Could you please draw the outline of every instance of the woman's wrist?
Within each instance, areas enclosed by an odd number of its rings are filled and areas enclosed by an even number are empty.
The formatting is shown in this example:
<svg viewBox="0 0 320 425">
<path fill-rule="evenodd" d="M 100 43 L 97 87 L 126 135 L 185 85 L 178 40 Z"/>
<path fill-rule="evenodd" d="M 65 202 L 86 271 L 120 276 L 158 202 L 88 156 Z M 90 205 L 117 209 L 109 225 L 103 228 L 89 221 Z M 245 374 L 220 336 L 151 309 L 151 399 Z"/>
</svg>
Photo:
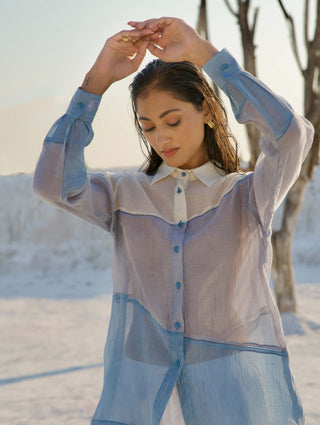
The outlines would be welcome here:
<svg viewBox="0 0 320 425">
<path fill-rule="evenodd" d="M 193 48 L 194 55 L 193 56 L 192 62 L 202 68 L 215 54 L 219 52 L 219 50 L 208 41 L 203 39 L 202 39 L 201 43 L 194 49 Z"/>
<path fill-rule="evenodd" d="M 89 93 L 96 94 L 102 96 L 107 89 L 109 88 L 112 83 L 112 80 L 108 81 L 104 75 L 102 80 L 101 78 L 100 80 L 99 76 L 94 73 L 90 71 L 86 75 L 82 84 L 80 87 L 83 90 Z"/>
</svg>

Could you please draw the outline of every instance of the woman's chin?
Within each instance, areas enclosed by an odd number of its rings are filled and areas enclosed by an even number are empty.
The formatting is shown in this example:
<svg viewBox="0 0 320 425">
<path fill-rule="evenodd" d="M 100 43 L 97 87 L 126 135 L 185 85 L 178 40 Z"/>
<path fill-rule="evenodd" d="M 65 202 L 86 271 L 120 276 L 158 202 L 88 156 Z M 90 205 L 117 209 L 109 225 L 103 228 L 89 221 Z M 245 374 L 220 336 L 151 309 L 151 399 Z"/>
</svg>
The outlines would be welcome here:
<svg viewBox="0 0 320 425">
<path fill-rule="evenodd" d="M 172 158 L 162 158 L 163 160 L 166 164 L 167 165 L 171 167 L 180 168 L 181 168 L 182 164 L 182 162 L 176 159 Z"/>
</svg>

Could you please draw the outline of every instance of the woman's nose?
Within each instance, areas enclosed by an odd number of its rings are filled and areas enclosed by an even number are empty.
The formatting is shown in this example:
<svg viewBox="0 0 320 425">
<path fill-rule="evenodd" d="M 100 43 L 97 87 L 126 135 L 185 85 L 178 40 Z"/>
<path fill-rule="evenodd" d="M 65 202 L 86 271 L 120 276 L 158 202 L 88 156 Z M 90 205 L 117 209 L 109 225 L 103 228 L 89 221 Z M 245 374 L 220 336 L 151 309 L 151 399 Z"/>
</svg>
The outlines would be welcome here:
<svg viewBox="0 0 320 425">
<path fill-rule="evenodd" d="M 161 129 L 157 129 L 156 134 L 156 143 L 159 148 L 160 148 L 165 144 L 168 142 L 168 137 L 165 131 Z"/>
</svg>

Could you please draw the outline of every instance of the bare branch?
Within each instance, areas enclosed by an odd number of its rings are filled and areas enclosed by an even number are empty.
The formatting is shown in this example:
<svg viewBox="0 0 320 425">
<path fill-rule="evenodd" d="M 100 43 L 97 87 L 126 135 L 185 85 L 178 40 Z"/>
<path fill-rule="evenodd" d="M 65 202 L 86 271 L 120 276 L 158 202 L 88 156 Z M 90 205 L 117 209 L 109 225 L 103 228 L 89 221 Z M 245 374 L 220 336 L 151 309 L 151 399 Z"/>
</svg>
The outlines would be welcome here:
<svg viewBox="0 0 320 425">
<path fill-rule="evenodd" d="M 252 27 L 251 29 L 252 33 L 252 37 L 254 40 L 254 35 L 256 27 L 257 21 L 259 10 L 259 9 L 260 8 L 256 7 L 254 13 L 254 15 Z"/>
<path fill-rule="evenodd" d="M 317 5 L 316 14 L 317 14 L 316 21 L 315 32 L 313 42 L 315 46 L 315 48 L 319 50 L 320 48 L 320 0 L 317 1 Z"/>
<path fill-rule="evenodd" d="M 229 0 L 224 0 L 227 7 L 232 15 L 233 15 L 237 18 L 238 18 L 238 14 L 234 11 L 229 2 Z"/>
<path fill-rule="evenodd" d="M 309 31 L 309 0 L 306 0 L 305 2 L 305 6 L 304 23 L 304 34 L 305 44 L 308 50 L 309 46 L 309 39 L 308 35 Z"/>
<path fill-rule="evenodd" d="M 299 69 L 303 75 L 303 67 L 300 58 L 297 44 L 295 26 L 293 19 L 288 13 L 285 8 L 283 4 L 282 0 L 278 0 L 278 2 L 286 19 L 288 23 L 290 33 L 291 37 L 291 42 L 294 55 L 295 58 Z"/>
<path fill-rule="evenodd" d="M 207 40 L 209 39 L 208 29 L 207 20 L 206 4 L 206 0 L 201 0 L 201 3 L 199 9 L 199 15 L 198 19 L 197 32 Z"/>
</svg>

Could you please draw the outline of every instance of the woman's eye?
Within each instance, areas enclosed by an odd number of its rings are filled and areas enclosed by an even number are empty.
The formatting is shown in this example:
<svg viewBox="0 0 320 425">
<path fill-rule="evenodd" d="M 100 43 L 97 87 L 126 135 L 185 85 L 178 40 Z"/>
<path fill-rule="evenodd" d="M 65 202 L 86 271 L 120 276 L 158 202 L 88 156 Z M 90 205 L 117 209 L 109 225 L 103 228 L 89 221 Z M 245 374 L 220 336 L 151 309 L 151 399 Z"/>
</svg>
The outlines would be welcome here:
<svg viewBox="0 0 320 425">
<path fill-rule="evenodd" d="M 171 127 L 173 127 L 178 126 L 180 122 L 180 117 L 177 121 L 170 123 L 172 122 L 168 122 L 167 125 Z M 145 128 L 144 127 L 143 132 L 146 133 L 153 131 L 155 128 L 155 127 L 151 127 L 149 128 Z"/>
<path fill-rule="evenodd" d="M 178 125 L 180 123 L 180 119 L 179 118 L 176 122 L 172 123 L 168 123 L 168 124 L 170 127 L 174 127 Z"/>
</svg>

